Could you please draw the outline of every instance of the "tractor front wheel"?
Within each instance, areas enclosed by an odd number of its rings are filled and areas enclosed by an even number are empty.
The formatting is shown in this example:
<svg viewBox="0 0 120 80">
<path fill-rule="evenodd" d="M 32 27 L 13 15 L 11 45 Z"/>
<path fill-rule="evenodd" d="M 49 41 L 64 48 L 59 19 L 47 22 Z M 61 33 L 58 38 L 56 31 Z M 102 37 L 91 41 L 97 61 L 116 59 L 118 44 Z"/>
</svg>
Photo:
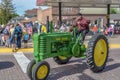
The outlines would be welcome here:
<svg viewBox="0 0 120 80">
<path fill-rule="evenodd" d="M 56 63 L 60 64 L 64 64 L 68 63 L 71 58 L 71 57 L 59 56 L 53 58 Z"/>
<path fill-rule="evenodd" d="M 50 67 L 49 63 L 45 61 L 42 61 L 36 64 L 32 73 L 33 80 L 46 80 L 47 77 L 50 71 Z"/>
<path fill-rule="evenodd" d="M 33 60 L 28 64 L 27 69 L 27 73 L 28 77 L 32 80 L 32 72 L 36 63 L 35 60 Z"/>
<path fill-rule="evenodd" d="M 88 44 L 88 48 L 86 53 L 87 59 L 87 63 L 90 69 L 94 72 L 99 72 L 103 70 L 106 64 L 106 63 L 108 56 L 109 50 L 107 38 L 103 35 L 101 34 L 96 34 L 98 35 L 94 35 L 90 40 Z"/>
</svg>

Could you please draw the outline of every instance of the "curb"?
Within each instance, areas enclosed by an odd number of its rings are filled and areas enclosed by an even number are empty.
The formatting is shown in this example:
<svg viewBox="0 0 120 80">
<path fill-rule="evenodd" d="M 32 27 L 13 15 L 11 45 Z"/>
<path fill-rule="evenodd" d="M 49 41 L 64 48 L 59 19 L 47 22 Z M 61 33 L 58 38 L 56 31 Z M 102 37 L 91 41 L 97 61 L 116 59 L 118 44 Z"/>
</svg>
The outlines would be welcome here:
<svg viewBox="0 0 120 80">
<path fill-rule="evenodd" d="M 34 51 L 33 48 L 29 48 L 25 49 L 26 48 L 17 49 L 16 52 L 12 52 L 12 48 L 0 48 L 0 54 L 2 54 L 6 53 L 7 54 L 19 52 L 28 53 L 30 53 Z"/>
</svg>

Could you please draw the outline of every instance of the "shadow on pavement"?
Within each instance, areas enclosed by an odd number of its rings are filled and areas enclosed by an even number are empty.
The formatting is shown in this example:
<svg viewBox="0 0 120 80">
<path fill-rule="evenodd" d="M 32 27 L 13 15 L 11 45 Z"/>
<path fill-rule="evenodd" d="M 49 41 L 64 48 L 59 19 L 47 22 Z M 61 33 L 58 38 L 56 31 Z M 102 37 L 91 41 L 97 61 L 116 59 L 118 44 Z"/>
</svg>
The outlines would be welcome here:
<svg viewBox="0 0 120 80">
<path fill-rule="evenodd" d="M 51 71 L 49 72 L 51 72 L 47 80 L 56 80 L 63 77 L 68 76 L 72 76 L 76 74 L 79 79 L 80 80 L 94 80 L 94 79 L 82 72 L 87 69 L 88 69 L 86 63 L 82 63 L 84 64 L 76 64 L 64 66 L 51 69 Z"/>
<path fill-rule="evenodd" d="M 62 67 L 60 67 L 52 68 L 50 72 L 50 75 L 49 75 L 47 80 L 56 80 L 64 77 L 69 76 L 77 75 L 78 79 L 81 80 L 96 80 L 86 74 L 85 75 L 84 70 L 88 69 L 88 68 L 85 62 L 81 62 L 83 61 L 80 59 L 76 59 L 78 60 L 72 60 L 66 65 L 68 66 L 64 65 L 66 66 L 62 65 Z M 107 65 L 105 69 L 101 72 L 99 73 L 103 73 L 117 68 L 120 67 L 120 63 L 116 63 L 116 64 Z M 109 57 L 108 62 L 112 62 L 115 60 L 111 58 L 110 59 Z M 69 64 L 71 63 L 75 63 L 73 62 L 77 62 L 79 63 L 76 63 L 72 65 Z M 84 63 L 83 64 L 79 64 L 80 61 L 80 63 Z"/>
<path fill-rule="evenodd" d="M 81 59 L 70 60 L 68 63 L 68 64 L 78 62 L 82 63 L 83 60 L 80 58 Z"/>
<path fill-rule="evenodd" d="M 4 62 L 0 62 L 0 69 L 4 69 L 13 67 L 14 65 L 14 63 L 12 62 L 6 61 L 2 61 Z"/>
<path fill-rule="evenodd" d="M 103 73 L 109 71 L 110 71 L 119 67 L 120 67 L 120 63 L 116 63 L 114 64 L 113 64 L 106 66 L 107 67 L 103 70 L 105 71 L 102 71 Z"/>
</svg>

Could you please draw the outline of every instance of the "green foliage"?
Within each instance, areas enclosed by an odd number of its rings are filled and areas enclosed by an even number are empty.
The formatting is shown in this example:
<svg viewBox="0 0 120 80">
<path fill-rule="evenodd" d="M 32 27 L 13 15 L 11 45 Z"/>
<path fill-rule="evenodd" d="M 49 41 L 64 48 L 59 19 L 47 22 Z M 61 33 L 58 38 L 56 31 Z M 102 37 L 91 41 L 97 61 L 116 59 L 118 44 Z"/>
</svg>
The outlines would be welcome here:
<svg viewBox="0 0 120 80">
<path fill-rule="evenodd" d="M 113 8 L 110 9 L 110 14 L 117 14 L 117 10 Z"/>
<path fill-rule="evenodd" d="M 12 2 L 12 0 L 2 0 L 0 4 L 0 24 L 4 24 L 8 23 L 11 19 L 17 16 L 18 16 L 15 12 L 15 8 Z"/>
</svg>

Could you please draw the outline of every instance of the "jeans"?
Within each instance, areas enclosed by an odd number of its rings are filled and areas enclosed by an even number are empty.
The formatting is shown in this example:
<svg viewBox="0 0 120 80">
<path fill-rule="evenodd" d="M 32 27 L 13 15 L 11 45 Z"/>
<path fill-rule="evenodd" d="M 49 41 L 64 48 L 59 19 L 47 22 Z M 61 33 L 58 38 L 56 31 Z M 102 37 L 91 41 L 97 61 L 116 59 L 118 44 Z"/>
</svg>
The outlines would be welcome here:
<svg viewBox="0 0 120 80">
<path fill-rule="evenodd" d="M 89 29 L 84 29 L 86 30 L 78 30 L 76 34 L 77 36 L 81 35 L 79 34 L 82 33 L 82 36 L 81 41 L 84 41 L 86 35 L 89 31 Z"/>
<path fill-rule="evenodd" d="M 21 37 L 17 37 L 17 47 L 20 48 L 21 48 Z"/>
</svg>

